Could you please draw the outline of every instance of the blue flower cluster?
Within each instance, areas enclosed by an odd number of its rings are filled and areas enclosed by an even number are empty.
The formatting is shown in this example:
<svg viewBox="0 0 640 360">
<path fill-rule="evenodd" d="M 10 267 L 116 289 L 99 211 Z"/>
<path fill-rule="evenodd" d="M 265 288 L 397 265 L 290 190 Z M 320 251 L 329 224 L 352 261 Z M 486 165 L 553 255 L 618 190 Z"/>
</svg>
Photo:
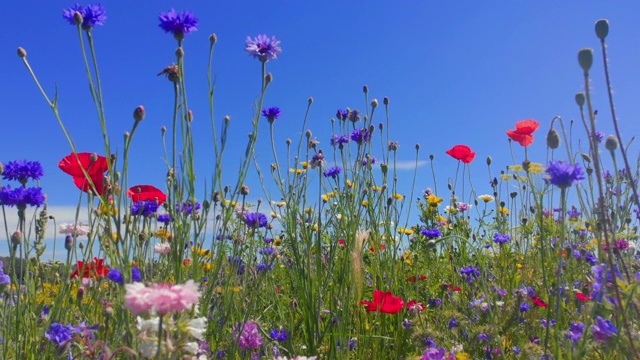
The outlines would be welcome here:
<svg viewBox="0 0 640 360">
<path fill-rule="evenodd" d="M 22 186 L 13 189 L 9 184 L 0 188 L 0 205 L 13 207 L 24 208 L 28 205 L 31 206 L 42 206 L 45 202 L 45 196 L 40 187 L 31 187 L 27 188 L 26 185 L 29 179 L 38 181 L 43 175 L 43 169 L 41 163 L 34 161 L 9 161 L 4 167 L 2 174 L 3 179 L 8 180 L 17 180 Z"/>
</svg>

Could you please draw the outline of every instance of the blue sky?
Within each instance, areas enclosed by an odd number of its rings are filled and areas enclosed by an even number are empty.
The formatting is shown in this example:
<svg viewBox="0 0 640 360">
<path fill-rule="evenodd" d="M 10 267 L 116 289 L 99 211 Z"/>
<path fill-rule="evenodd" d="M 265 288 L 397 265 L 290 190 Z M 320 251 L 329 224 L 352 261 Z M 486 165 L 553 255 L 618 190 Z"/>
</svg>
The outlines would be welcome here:
<svg viewBox="0 0 640 360">
<path fill-rule="evenodd" d="M 103 1 L 108 17 L 105 26 L 95 27 L 94 33 L 105 98 L 108 127 L 112 143 L 121 151 L 123 133 L 131 128 L 133 108 L 142 103 L 148 115 L 139 128 L 132 146 L 130 184 L 152 184 L 162 188 L 166 169 L 162 156 L 160 126 L 171 124 L 172 88 L 167 80 L 155 74 L 174 61 L 175 39 L 158 28 L 158 13 L 171 9 L 193 11 L 200 20 L 199 30 L 185 39 L 189 102 L 195 114 L 196 146 L 200 179 L 210 176 L 213 155 L 206 89 L 206 68 L 210 33 L 218 34 L 214 60 L 216 83 L 216 122 L 231 115 L 230 139 L 239 139 L 227 152 L 225 181 L 230 183 L 244 152 L 254 102 L 260 87 L 260 64 L 243 50 L 246 37 L 263 33 L 279 37 L 283 51 L 279 59 L 267 64 L 275 79 L 269 90 L 265 105 L 281 107 L 283 114 L 277 123 L 276 141 L 282 144 L 286 138 L 297 139 L 309 95 L 315 99 L 307 126 L 328 150 L 331 122 L 337 108 L 364 108 L 363 85 L 368 85 L 371 98 L 391 98 L 391 137 L 400 143 L 400 160 L 414 161 L 414 144 L 420 143 L 422 160 L 433 154 L 439 178 L 455 177 L 456 162 L 443 153 L 455 144 L 469 144 L 478 155 L 471 167 L 477 192 L 489 192 L 485 158 L 492 155 L 495 170 L 512 163 L 506 133 L 518 120 L 533 118 L 542 124 L 529 154 L 532 161 L 545 162 L 544 139 L 551 119 L 558 114 L 568 121 L 579 117 L 573 95 L 583 89 L 582 74 L 577 62 L 577 51 L 583 47 L 596 47 L 592 85 L 595 107 L 600 110 L 599 128 L 609 135 L 612 131 L 598 41 L 593 31 L 596 19 L 608 18 L 612 27 L 608 39 L 615 103 L 625 139 L 640 134 L 639 110 L 636 105 L 640 87 L 640 51 L 637 46 L 639 1 L 484 1 L 480 2 L 426 1 L 155 1 Z M 77 203 L 77 191 L 70 178 L 56 167 L 59 160 L 71 151 L 51 112 L 14 50 L 22 45 L 41 82 L 50 96 L 58 89 L 61 116 L 80 151 L 99 152 L 103 149 L 98 121 L 90 98 L 76 30 L 62 19 L 61 12 L 73 2 L 51 1 L 7 3 L 1 16 L 5 28 L 0 44 L 4 52 L 3 70 L 0 74 L 0 112 L 2 116 L 0 162 L 18 159 L 39 160 L 46 171 L 41 183 L 51 206 L 66 211 Z M 267 165 L 271 159 L 266 122 L 262 124 L 258 150 Z M 417 192 L 432 185 L 429 166 L 418 169 Z M 411 172 L 407 171 L 400 183 L 409 191 Z M 524 160 L 520 146 L 514 146 L 517 162 Z M 247 181 L 254 190 L 260 187 L 255 179 Z"/>
</svg>

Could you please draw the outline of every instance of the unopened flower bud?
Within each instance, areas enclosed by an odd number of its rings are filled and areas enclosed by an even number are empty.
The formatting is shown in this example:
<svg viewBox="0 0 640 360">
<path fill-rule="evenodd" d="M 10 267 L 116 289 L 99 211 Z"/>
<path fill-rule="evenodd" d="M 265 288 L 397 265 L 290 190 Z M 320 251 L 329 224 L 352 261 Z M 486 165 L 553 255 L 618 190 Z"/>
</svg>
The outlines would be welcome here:
<svg viewBox="0 0 640 360">
<path fill-rule="evenodd" d="M 389 105 L 389 99 L 388 97 L 384 97 L 383 102 L 384 105 L 387 106 Z"/>
<path fill-rule="evenodd" d="M 175 52 L 176 57 L 179 59 L 183 57 L 184 55 L 184 49 L 182 47 L 178 47 Z"/>
<path fill-rule="evenodd" d="M 386 174 L 388 171 L 388 165 L 385 163 L 381 163 L 380 166 L 381 169 L 383 174 Z"/>
<path fill-rule="evenodd" d="M 399 146 L 398 142 L 393 141 L 389 141 L 388 144 L 388 150 L 391 151 L 396 151 L 399 147 Z"/>
<path fill-rule="evenodd" d="M 491 165 L 492 161 L 492 160 L 491 156 L 488 156 L 486 160 L 486 164 L 489 166 Z"/>
<path fill-rule="evenodd" d="M 98 159 L 98 155 L 96 153 L 92 153 L 90 156 L 90 164 L 94 164 Z"/>
<path fill-rule="evenodd" d="M 286 141 L 286 143 L 288 146 L 291 145 L 292 141 L 290 138 L 287 138 Z"/>
<path fill-rule="evenodd" d="M 161 128 L 161 132 L 163 136 L 166 132 L 167 130 L 167 127 L 166 126 L 162 126 Z"/>
<path fill-rule="evenodd" d="M 375 109 L 375 107 L 376 109 L 378 105 L 378 101 L 377 99 L 373 99 L 371 102 L 371 107 Z"/>
<path fill-rule="evenodd" d="M 230 116 L 228 115 L 226 115 L 224 119 L 225 124 L 231 123 L 230 122 Z"/>
<path fill-rule="evenodd" d="M 523 170 L 524 169 L 527 173 L 529 170 L 529 169 L 531 162 L 528 160 L 524 160 L 522 163 Z"/>
<path fill-rule="evenodd" d="M 74 24 L 79 25 L 83 23 L 83 18 L 82 14 L 78 11 L 76 11 L 73 16 Z"/>
<path fill-rule="evenodd" d="M 221 196 L 219 192 L 217 190 L 214 194 L 213 198 L 213 202 L 216 203 L 220 202 L 221 200 Z"/>
<path fill-rule="evenodd" d="M 272 82 L 273 81 L 273 77 L 272 73 L 267 73 L 269 74 L 266 74 L 265 78 L 265 82 L 268 84 Z"/>
<path fill-rule="evenodd" d="M 363 87 L 363 91 L 366 95 L 368 93 L 368 89 L 367 85 L 364 85 Z"/>
<path fill-rule="evenodd" d="M 250 190 L 248 186 L 247 185 L 243 185 L 241 188 L 240 194 L 245 196 L 249 194 Z"/>
<path fill-rule="evenodd" d="M 552 149 L 555 149 L 559 147 L 560 143 L 560 138 L 558 132 L 553 128 L 551 128 L 548 133 L 547 136 L 547 146 Z"/>
<path fill-rule="evenodd" d="M 78 288 L 77 292 L 77 296 L 78 300 L 82 300 L 85 292 L 85 288 L 81 286 L 81 287 Z"/>
<path fill-rule="evenodd" d="M 217 35 L 214 33 L 209 36 L 209 40 L 212 45 L 216 43 L 217 41 Z"/>
<path fill-rule="evenodd" d="M 21 47 L 18 47 L 17 52 L 18 56 L 21 58 L 25 58 L 27 55 L 27 53 L 25 49 Z"/>
<path fill-rule="evenodd" d="M 581 156 L 583 160 L 587 163 L 591 163 L 592 161 L 591 157 L 587 154 L 583 153 L 580 153 Z"/>
<path fill-rule="evenodd" d="M 384 129 L 384 125 L 381 121 L 378 126 L 379 130 L 383 131 L 382 130 Z"/>
<path fill-rule="evenodd" d="M 189 123 L 190 122 L 193 120 L 194 114 L 193 116 L 193 112 L 192 110 L 188 110 L 186 114 L 186 119 Z"/>
<path fill-rule="evenodd" d="M 590 69 L 592 65 L 593 61 L 593 49 L 589 48 L 584 48 L 580 50 L 579 51 L 578 56 L 578 60 L 581 67 L 584 71 L 584 72 L 588 72 Z"/>
<path fill-rule="evenodd" d="M 313 97 L 309 97 L 308 99 L 308 103 L 309 105 L 313 103 L 314 102 L 314 98 Z"/>
<path fill-rule="evenodd" d="M 420 149 L 420 145 L 418 142 L 415 146 L 415 149 L 418 150 Z"/>
<path fill-rule="evenodd" d="M 145 115 L 145 108 L 141 105 L 140 105 L 134 110 L 133 115 L 133 117 L 135 121 L 141 121 L 144 119 Z"/>
<path fill-rule="evenodd" d="M 307 130 L 305 134 L 305 135 L 307 138 L 308 139 L 312 136 L 312 132 L 309 130 Z"/>
<path fill-rule="evenodd" d="M 617 148 L 619 144 L 617 138 L 613 135 L 609 135 L 605 141 L 605 148 L 610 151 L 615 151 Z"/>
<path fill-rule="evenodd" d="M 575 99 L 576 103 L 579 107 L 581 107 L 585 104 L 586 98 L 584 93 L 580 92 L 575 95 Z"/>
<path fill-rule="evenodd" d="M 127 142 L 130 136 L 130 133 L 127 131 L 125 131 L 123 135 L 125 142 Z"/>
<path fill-rule="evenodd" d="M 21 231 L 20 230 L 16 230 L 11 236 L 11 241 L 12 245 L 16 246 L 22 243 L 23 239 L 23 236 Z"/>
<path fill-rule="evenodd" d="M 607 19 L 601 19 L 596 22 L 595 27 L 595 31 L 598 38 L 603 41 L 607 37 L 609 30 L 609 24 Z"/>
<path fill-rule="evenodd" d="M 79 247 L 81 250 L 84 249 L 85 246 L 83 242 L 81 242 L 77 245 L 79 245 Z"/>
<path fill-rule="evenodd" d="M 64 245 L 66 250 L 69 251 L 72 249 L 73 242 L 73 238 L 71 235 L 67 235 L 65 238 L 65 243 Z"/>
</svg>

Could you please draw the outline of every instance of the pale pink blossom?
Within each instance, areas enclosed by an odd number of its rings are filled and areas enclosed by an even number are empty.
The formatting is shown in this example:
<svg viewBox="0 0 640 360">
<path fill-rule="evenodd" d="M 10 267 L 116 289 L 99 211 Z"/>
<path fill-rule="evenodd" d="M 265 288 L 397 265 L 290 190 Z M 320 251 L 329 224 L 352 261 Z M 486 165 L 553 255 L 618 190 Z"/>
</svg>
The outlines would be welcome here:
<svg viewBox="0 0 640 360">
<path fill-rule="evenodd" d="M 158 284 L 154 284 L 148 287 L 141 283 L 126 284 L 125 306 L 130 310 L 133 315 L 148 312 L 152 314 L 163 315 L 172 312 L 179 312 L 190 308 L 199 301 L 200 294 L 197 284 L 193 280 L 189 280 L 184 285 Z"/>
<path fill-rule="evenodd" d="M 89 225 L 81 222 L 73 224 L 64 223 L 59 226 L 59 234 L 68 235 L 83 236 L 88 234 L 90 230 Z"/>
<path fill-rule="evenodd" d="M 160 242 L 162 243 L 157 243 L 154 247 L 154 252 L 158 254 L 162 254 L 167 255 L 171 253 L 171 247 L 169 243 L 165 242 Z"/>
</svg>

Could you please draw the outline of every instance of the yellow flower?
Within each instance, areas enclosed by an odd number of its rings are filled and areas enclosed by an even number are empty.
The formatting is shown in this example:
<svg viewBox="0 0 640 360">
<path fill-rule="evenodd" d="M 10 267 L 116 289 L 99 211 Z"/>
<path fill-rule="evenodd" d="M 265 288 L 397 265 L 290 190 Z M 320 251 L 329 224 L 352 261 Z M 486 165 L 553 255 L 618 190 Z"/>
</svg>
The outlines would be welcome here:
<svg viewBox="0 0 640 360">
<path fill-rule="evenodd" d="M 478 199 L 482 200 L 483 202 L 488 203 L 494 201 L 494 197 L 490 195 L 486 194 L 478 196 Z"/>
<path fill-rule="evenodd" d="M 446 217 L 440 216 L 439 215 L 438 221 L 443 225 L 441 226 L 446 226 L 448 223 L 448 219 Z"/>
<path fill-rule="evenodd" d="M 546 169 L 545 168 L 542 164 L 538 163 L 531 163 L 529 166 L 529 173 L 534 174 L 540 174 L 544 173 Z"/>
<path fill-rule="evenodd" d="M 361 204 L 363 207 L 367 207 L 368 206 L 368 202 L 367 200 L 363 200 Z"/>
<path fill-rule="evenodd" d="M 353 188 L 354 186 L 354 184 L 348 179 L 346 179 L 345 182 L 346 186 L 350 188 Z"/>
<path fill-rule="evenodd" d="M 395 192 L 392 196 L 394 199 L 399 200 L 403 200 L 404 198 L 404 196 L 396 193 Z"/>
<path fill-rule="evenodd" d="M 519 182 L 524 182 L 528 181 L 528 177 L 524 176 L 522 176 L 516 175 L 516 180 Z"/>
<path fill-rule="evenodd" d="M 523 264 L 517 263 L 516 266 L 518 269 L 521 269 L 525 267 Z"/>
<path fill-rule="evenodd" d="M 380 191 L 384 188 L 376 186 L 374 186 L 376 185 L 372 186 L 372 190 L 375 191 Z"/>
<path fill-rule="evenodd" d="M 287 206 L 286 205 L 286 202 L 282 201 L 278 202 L 274 202 L 275 205 L 280 208 L 283 207 Z"/>
<path fill-rule="evenodd" d="M 308 169 L 309 165 L 309 163 L 305 161 L 300 163 L 302 164 L 301 165 L 303 169 Z"/>
<path fill-rule="evenodd" d="M 35 300 L 37 304 L 51 304 L 57 297 L 61 285 L 55 285 L 48 283 L 43 283 L 42 290 L 36 292 L 36 298 Z M 16 285 L 12 284 L 12 288 Z"/>
<path fill-rule="evenodd" d="M 291 168 L 288 170 L 292 173 L 293 173 L 297 175 L 297 174 L 301 174 L 305 172 L 307 170 L 305 169 L 295 169 Z"/>
<path fill-rule="evenodd" d="M 314 209 L 309 207 L 310 208 L 307 208 L 304 210 L 305 214 L 309 214 L 314 212 Z"/>
<path fill-rule="evenodd" d="M 275 238 L 273 242 L 274 246 L 278 246 L 282 243 L 282 239 L 279 237 L 277 238 Z"/>
<path fill-rule="evenodd" d="M 203 270 L 208 271 L 210 271 L 212 267 L 210 263 L 202 263 L 202 266 Z"/>
<path fill-rule="evenodd" d="M 472 359 L 470 355 L 468 353 L 464 352 L 460 352 L 455 354 L 456 360 L 470 360 Z"/>
<path fill-rule="evenodd" d="M 447 213 L 454 214 L 458 213 L 458 209 L 452 206 L 448 205 L 445 208 L 445 212 Z"/>
<path fill-rule="evenodd" d="M 318 226 L 319 225 L 315 224 L 312 226 L 312 230 L 316 232 L 318 231 Z"/>
<path fill-rule="evenodd" d="M 191 249 L 193 253 L 201 257 L 211 257 L 211 254 L 209 250 L 207 248 L 207 250 L 200 248 L 192 247 Z"/>
<path fill-rule="evenodd" d="M 512 179 L 513 178 L 511 174 L 505 173 L 500 175 L 500 179 L 504 181 L 508 181 Z"/>
<path fill-rule="evenodd" d="M 117 215 L 118 213 L 118 209 L 117 209 L 112 205 L 114 204 L 107 204 L 101 203 L 99 206 L 98 210 L 100 214 L 108 215 L 110 216 Z"/>
<path fill-rule="evenodd" d="M 405 228 L 398 228 L 397 232 L 401 234 L 411 235 L 415 232 L 411 229 Z"/>
<path fill-rule="evenodd" d="M 276 212 L 271 212 L 270 216 L 274 219 L 278 219 L 282 217 L 280 215 L 275 213 Z"/>
<path fill-rule="evenodd" d="M 329 197 L 325 194 L 323 194 L 322 197 L 324 203 L 327 203 L 329 201 Z"/>
<path fill-rule="evenodd" d="M 164 228 L 160 228 L 154 233 L 154 237 L 162 239 L 167 239 L 167 240 L 171 238 L 171 233 Z"/>
<path fill-rule="evenodd" d="M 508 165 L 508 170 L 515 172 L 522 172 L 524 171 L 524 167 L 523 169 L 522 165 L 510 165 L 509 167 Z"/>
<path fill-rule="evenodd" d="M 435 195 L 429 195 L 427 199 L 429 206 L 433 207 L 437 207 L 443 200 L 443 198 L 440 198 Z"/>
<path fill-rule="evenodd" d="M 500 207 L 498 208 L 498 212 L 504 215 L 508 215 L 509 214 L 509 210 L 508 208 Z"/>
</svg>

